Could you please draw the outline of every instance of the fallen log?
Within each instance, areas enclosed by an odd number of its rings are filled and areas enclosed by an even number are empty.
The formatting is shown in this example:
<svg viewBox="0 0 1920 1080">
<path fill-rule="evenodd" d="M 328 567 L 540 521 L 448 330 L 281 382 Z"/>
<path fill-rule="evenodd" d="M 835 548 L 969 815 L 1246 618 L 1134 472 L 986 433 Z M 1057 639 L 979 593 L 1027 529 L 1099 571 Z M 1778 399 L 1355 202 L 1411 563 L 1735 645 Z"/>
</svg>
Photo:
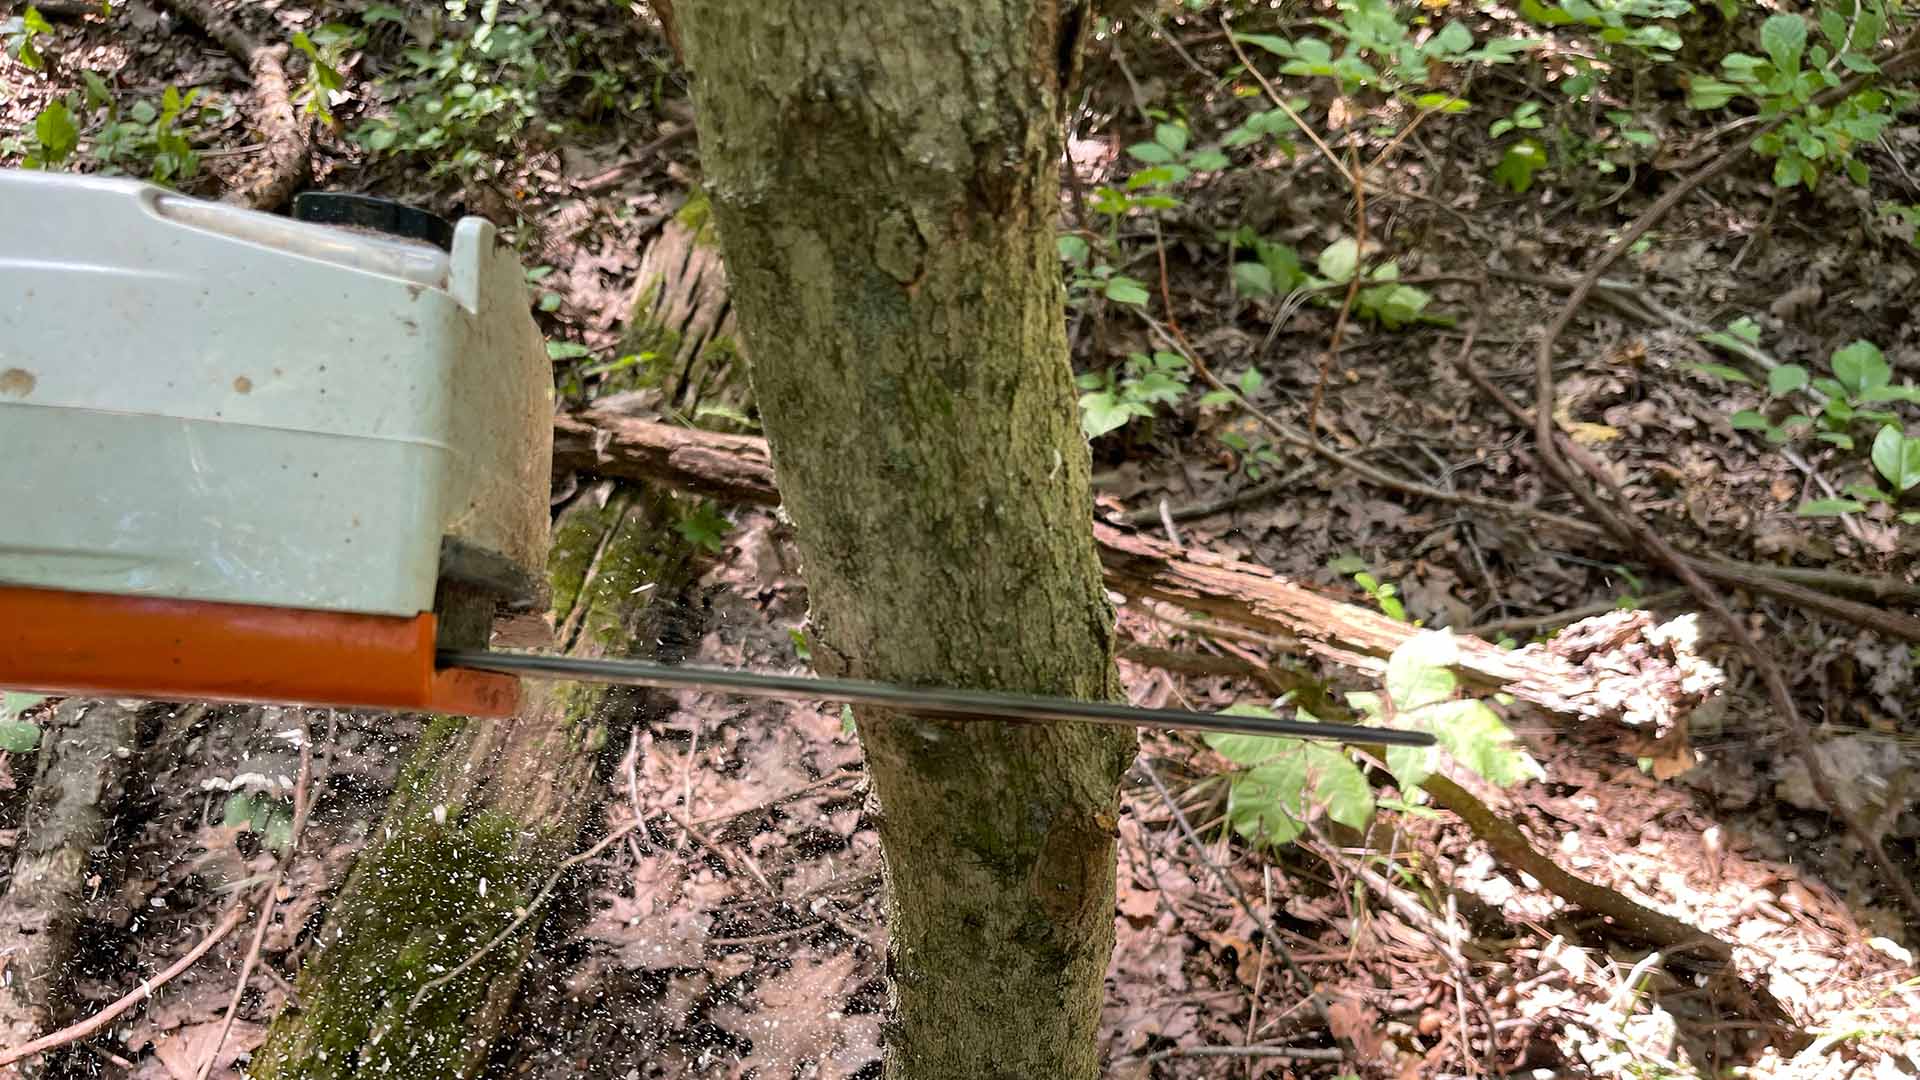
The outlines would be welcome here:
<svg viewBox="0 0 1920 1080">
<path fill-rule="evenodd" d="M 1679 728 L 1679 721 L 1720 685 L 1719 671 L 1690 652 L 1687 623 L 1657 627 L 1646 612 L 1622 612 L 1592 620 L 1548 644 L 1510 650 L 1460 634 L 1458 671 L 1466 680 L 1563 715 L 1622 724 L 1659 738 Z M 1095 531 L 1108 587 L 1123 595 L 1169 602 L 1233 625 L 1296 637 L 1313 654 L 1375 675 L 1395 648 L 1420 630 L 1365 608 L 1344 602 L 1262 567 L 1202 552 L 1189 552 L 1109 524 L 1096 522 Z M 718 434 L 656 422 L 641 414 L 639 400 L 620 395 L 555 419 L 555 470 L 662 483 L 736 502 L 770 507 L 780 503 L 773 465 L 764 440 L 754 436 Z"/>
</svg>

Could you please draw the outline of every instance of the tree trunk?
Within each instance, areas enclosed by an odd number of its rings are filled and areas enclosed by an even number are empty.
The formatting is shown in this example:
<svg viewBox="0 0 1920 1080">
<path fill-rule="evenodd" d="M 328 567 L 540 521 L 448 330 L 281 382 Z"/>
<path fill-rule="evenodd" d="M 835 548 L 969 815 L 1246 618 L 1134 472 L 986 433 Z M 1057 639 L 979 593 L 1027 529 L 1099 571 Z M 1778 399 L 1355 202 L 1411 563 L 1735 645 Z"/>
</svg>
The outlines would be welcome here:
<svg viewBox="0 0 1920 1080">
<path fill-rule="evenodd" d="M 534 683 L 519 718 L 499 722 L 440 718 L 429 727 L 403 770 L 375 843 L 361 854 L 320 935 L 320 948 L 300 972 L 298 1006 L 279 1015 L 250 1067 L 254 1080 L 369 1077 L 446 1079 L 476 1074 L 506 1018 L 541 919 L 534 918 L 460 977 L 428 994 L 409 1012 L 411 1000 L 426 982 L 461 965 L 511 922 L 572 850 L 589 813 L 597 752 L 632 722 L 636 692 L 600 686 Z M 660 655 L 685 637 L 666 625 L 690 576 L 689 546 L 673 531 L 676 511 L 668 494 L 616 493 L 602 504 L 589 492 L 569 507 L 556 525 L 549 570 L 562 646 L 572 655 Z"/>
<path fill-rule="evenodd" d="M 1079 47 L 1077 6 L 1009 0 L 820 4 L 807 0 L 707 0 L 677 5 L 678 33 L 694 73 L 703 162 L 752 368 L 753 386 L 806 565 L 815 663 L 829 673 L 1100 698 L 1115 695 L 1111 618 L 1092 541 L 1088 450 L 1075 420 L 1054 234 L 1063 90 Z M 1112 937 L 1115 814 L 1119 779 L 1134 750 L 1131 735 L 1106 729 L 955 723 L 867 711 L 858 720 L 877 796 L 890 890 L 888 1076 L 930 1080 L 948 1077 L 1093 1078 L 1100 1073 L 1094 1041 Z"/>
</svg>

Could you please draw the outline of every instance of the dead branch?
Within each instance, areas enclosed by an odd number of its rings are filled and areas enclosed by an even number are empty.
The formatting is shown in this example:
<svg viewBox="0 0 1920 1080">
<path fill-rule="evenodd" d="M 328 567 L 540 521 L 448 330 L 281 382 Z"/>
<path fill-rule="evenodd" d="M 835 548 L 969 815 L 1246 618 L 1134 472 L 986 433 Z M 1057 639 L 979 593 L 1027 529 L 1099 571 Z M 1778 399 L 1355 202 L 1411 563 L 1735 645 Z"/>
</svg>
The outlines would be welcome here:
<svg viewBox="0 0 1920 1080">
<path fill-rule="evenodd" d="M 1553 476 L 1622 542 L 1640 547 L 1669 568 L 1723 626 L 1760 675 L 1768 695 L 1806 769 L 1812 788 L 1862 849 L 1886 883 L 1914 918 L 1920 918 L 1920 893 L 1866 825 L 1841 802 L 1833 782 L 1815 750 L 1811 730 L 1800 712 L 1778 663 L 1758 643 L 1744 621 L 1733 614 L 1702 573 L 1638 515 L 1602 464 L 1563 432 L 1553 414 L 1556 394 L 1553 360 L 1556 343 L 1607 268 L 1693 191 L 1746 158 L 1758 138 L 1786 122 L 1791 112 L 1764 122 L 1754 135 L 1727 148 L 1710 163 L 1691 174 L 1652 204 L 1592 263 L 1541 338 L 1535 352 L 1535 398 L 1534 435 L 1537 451 Z M 1821 104 L 1846 98 L 1867 81 L 1868 75 L 1857 75 L 1814 98 Z M 1914 30 L 1902 45 L 1901 63 L 1920 37 L 1920 30 Z M 1581 477 L 1581 473 L 1607 491 L 1609 502 Z"/>
<path fill-rule="evenodd" d="M 235 903 L 213 929 L 189 952 L 156 976 L 143 980 L 140 988 L 130 992 L 92 1017 L 28 1043 L 0 1050 L 0 1066 L 6 1066 L 86 1038 L 109 1025 L 122 1014 L 151 998 L 158 989 L 189 969 L 242 922 L 249 908 L 245 903 Z"/>
<path fill-rule="evenodd" d="M 56 1026 L 73 979 L 70 969 L 93 852 L 105 842 L 108 826 L 125 792 L 136 738 L 136 707 L 115 701 L 71 699 L 61 703 L 44 729 L 28 810 L 9 887 L 0 901 L 0 969 L 6 976 L 0 988 L 0 1037 L 12 1044 L 28 1042 Z"/>
<path fill-rule="evenodd" d="M 1200 551 L 1183 552 L 1173 546 L 1096 521 L 1094 530 L 1109 587 L 1128 596 L 1166 601 L 1243 628 L 1294 636 L 1317 655 L 1373 674 L 1384 669 L 1385 658 L 1418 630 L 1368 609 L 1344 603 L 1267 569 Z M 1673 728 L 1710 688 L 1665 646 L 1644 640 L 1652 618 L 1644 613 L 1623 613 L 1608 648 L 1563 654 L 1555 644 L 1508 651 L 1476 638 L 1459 637 L 1460 672 L 1478 686 L 1502 689 L 1520 699 L 1562 714 L 1662 732 Z M 627 415 L 616 400 L 555 420 L 555 466 L 624 479 L 659 482 L 753 505 L 774 506 L 780 501 L 764 439 L 675 427 Z"/>
<path fill-rule="evenodd" d="M 290 50 L 283 44 L 269 44 L 253 36 L 209 0 L 159 0 L 164 5 L 195 24 L 247 66 L 259 106 L 255 120 L 266 148 L 266 167 L 262 174 L 228 192 L 226 202 L 262 211 L 273 210 L 284 204 L 310 173 L 311 123 L 295 109 L 285 64 Z"/>
</svg>

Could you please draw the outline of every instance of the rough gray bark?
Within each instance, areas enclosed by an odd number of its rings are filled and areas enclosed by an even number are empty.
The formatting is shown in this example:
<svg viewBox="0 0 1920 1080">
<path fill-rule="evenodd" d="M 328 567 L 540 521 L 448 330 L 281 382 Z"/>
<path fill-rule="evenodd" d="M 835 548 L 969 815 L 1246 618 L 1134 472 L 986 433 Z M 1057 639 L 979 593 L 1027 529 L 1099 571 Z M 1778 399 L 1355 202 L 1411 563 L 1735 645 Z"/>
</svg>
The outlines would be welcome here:
<svg viewBox="0 0 1920 1080">
<path fill-rule="evenodd" d="M 103 844 L 115 805 L 123 797 L 136 737 L 137 705 L 105 700 L 71 699 L 61 703 L 44 730 L 34 785 L 7 891 L 0 901 L 0 1046 L 18 1046 L 54 1029 L 64 1018 L 73 973 L 68 971 L 93 852 Z M 44 1059 L 30 1059 L 17 1065 L 21 1077 L 38 1076 L 46 1066 Z"/>
<path fill-rule="evenodd" d="M 1112 619 L 1092 541 L 1088 451 L 1076 424 L 1054 239 L 1063 90 L 1078 50 L 1079 6 L 1041 0 L 816 3 L 811 0 L 708 0 L 677 5 L 677 31 L 694 74 L 704 166 L 753 372 L 754 389 L 806 565 L 816 666 L 833 673 L 1099 698 L 1113 696 Z M 971 725 L 868 712 L 859 724 L 881 809 L 880 831 L 891 885 L 887 1075 L 925 1080 L 949 1077 L 1094 1078 L 1100 1071 L 1094 1040 L 1112 934 L 1113 838 L 1119 777 L 1133 754 L 1132 736 L 1108 730 Z"/>
</svg>

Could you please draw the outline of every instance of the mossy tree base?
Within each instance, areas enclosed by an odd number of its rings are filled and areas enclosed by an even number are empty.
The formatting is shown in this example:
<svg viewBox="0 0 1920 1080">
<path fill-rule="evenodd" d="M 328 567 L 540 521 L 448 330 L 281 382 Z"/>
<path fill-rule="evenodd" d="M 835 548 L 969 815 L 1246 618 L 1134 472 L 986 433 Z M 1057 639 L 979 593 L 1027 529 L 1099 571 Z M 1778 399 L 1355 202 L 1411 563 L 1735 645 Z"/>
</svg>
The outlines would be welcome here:
<svg viewBox="0 0 1920 1080">
<path fill-rule="evenodd" d="M 501 722 L 437 718 L 410 757 L 374 842 L 362 853 L 319 935 L 318 949 L 300 973 L 297 1003 L 276 1018 L 249 1071 L 254 1080 L 332 1080 L 351 1077 L 446 1080 L 476 1074 L 505 1021 L 540 919 L 533 919 L 461 976 L 426 995 L 410 1013 L 409 1005 L 421 986 L 459 966 L 510 923 L 575 846 L 588 814 L 599 750 L 633 719 L 636 694 L 615 687 L 535 684 L 519 717 Z M 617 492 L 603 504 L 588 496 L 570 506 L 556 526 L 549 571 L 565 651 L 578 656 L 656 655 L 680 594 L 691 579 L 691 547 L 672 527 L 680 517 L 671 495 Z"/>
</svg>

